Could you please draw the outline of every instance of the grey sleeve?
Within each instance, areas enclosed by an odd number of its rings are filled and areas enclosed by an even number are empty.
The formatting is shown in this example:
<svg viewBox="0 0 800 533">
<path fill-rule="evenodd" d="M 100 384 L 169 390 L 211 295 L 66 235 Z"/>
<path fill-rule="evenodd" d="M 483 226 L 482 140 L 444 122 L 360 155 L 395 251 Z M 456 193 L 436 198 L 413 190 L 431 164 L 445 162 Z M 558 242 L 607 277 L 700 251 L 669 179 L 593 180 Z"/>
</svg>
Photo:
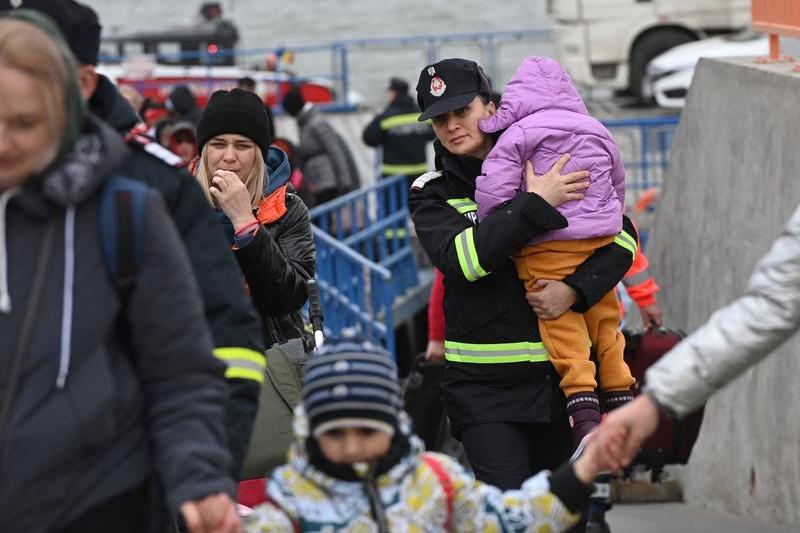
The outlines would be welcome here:
<svg viewBox="0 0 800 533">
<path fill-rule="evenodd" d="M 346 185 L 350 180 L 350 167 L 348 163 L 348 155 L 344 152 L 347 148 L 345 143 L 339 138 L 338 134 L 329 123 L 321 121 L 314 125 L 313 134 L 322 147 L 323 151 L 330 157 L 334 167 L 336 181 L 340 188 Z"/>
<path fill-rule="evenodd" d="M 234 481 L 229 477 L 230 459 L 224 428 L 224 411 L 227 395 L 227 387 L 223 377 L 224 367 L 212 354 L 212 343 L 197 285 L 186 254 L 171 219 L 167 216 L 160 196 L 151 191 L 145 211 L 140 246 L 141 259 L 126 309 L 127 323 L 135 352 L 134 359 L 145 396 L 150 445 L 153 452 L 154 467 L 165 489 L 170 509 L 177 510 L 182 503 L 220 492 L 235 495 Z"/>
<path fill-rule="evenodd" d="M 764 358 L 797 331 L 800 320 L 800 207 L 794 213 L 782 233 L 756 267 L 744 295 L 727 306 L 716 311 L 706 323 L 685 339 L 650 369 L 646 373 L 647 391 L 661 406 L 679 416 L 685 416 L 700 406 L 715 392 Z"/>
</svg>

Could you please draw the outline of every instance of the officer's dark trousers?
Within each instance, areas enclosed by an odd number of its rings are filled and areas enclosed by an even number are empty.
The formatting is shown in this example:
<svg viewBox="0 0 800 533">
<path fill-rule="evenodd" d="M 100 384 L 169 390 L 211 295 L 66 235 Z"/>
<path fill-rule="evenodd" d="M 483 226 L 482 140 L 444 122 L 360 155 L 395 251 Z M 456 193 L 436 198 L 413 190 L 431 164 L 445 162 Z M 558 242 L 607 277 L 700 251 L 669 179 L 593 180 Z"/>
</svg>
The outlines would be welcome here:
<svg viewBox="0 0 800 533">
<path fill-rule="evenodd" d="M 561 424 L 534 424 L 495 422 L 472 425 L 461 430 L 459 435 L 475 475 L 478 480 L 505 490 L 520 488 L 524 481 L 544 469 L 553 471 L 568 460 L 572 452 L 572 433 L 565 419 Z M 570 533 L 582 532 L 585 528 L 585 517 Z"/>
</svg>

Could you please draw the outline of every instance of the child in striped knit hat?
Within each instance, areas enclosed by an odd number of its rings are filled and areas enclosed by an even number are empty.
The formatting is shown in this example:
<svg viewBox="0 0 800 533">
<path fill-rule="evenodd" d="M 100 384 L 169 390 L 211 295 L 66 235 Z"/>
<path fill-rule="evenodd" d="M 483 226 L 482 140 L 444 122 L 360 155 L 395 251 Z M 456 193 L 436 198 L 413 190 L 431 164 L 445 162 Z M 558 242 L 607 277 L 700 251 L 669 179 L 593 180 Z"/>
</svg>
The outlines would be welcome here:
<svg viewBox="0 0 800 533">
<path fill-rule="evenodd" d="M 296 441 L 289 452 L 288 463 L 278 468 L 267 483 L 268 502 L 256 508 L 246 520 L 247 532 L 368 532 L 417 531 L 423 532 L 564 531 L 576 523 L 592 491 L 592 481 L 598 472 L 617 469 L 613 458 L 622 439 L 621 433 L 610 439 L 608 451 L 590 441 L 583 453 L 573 464 L 565 464 L 554 472 L 542 472 L 526 481 L 520 490 L 503 491 L 475 480 L 458 462 L 449 456 L 424 451 L 421 441 L 411 433 L 409 420 L 402 409 L 401 389 L 397 380 L 397 369 L 388 352 L 373 345 L 350 343 L 327 345 L 310 362 L 304 379 L 303 400 L 295 412 Z"/>
</svg>

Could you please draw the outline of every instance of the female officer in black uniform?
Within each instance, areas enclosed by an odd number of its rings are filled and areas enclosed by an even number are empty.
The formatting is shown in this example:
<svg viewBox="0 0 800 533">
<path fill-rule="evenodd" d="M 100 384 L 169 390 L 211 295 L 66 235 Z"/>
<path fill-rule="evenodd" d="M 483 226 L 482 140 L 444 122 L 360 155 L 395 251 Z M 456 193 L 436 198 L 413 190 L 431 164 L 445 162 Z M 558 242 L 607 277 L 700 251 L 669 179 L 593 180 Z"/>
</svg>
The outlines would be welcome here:
<svg viewBox="0 0 800 533">
<path fill-rule="evenodd" d="M 564 157 L 545 175 L 537 179 L 529 167 L 527 178 L 529 192 L 523 192 L 478 225 L 474 197 L 476 177 L 480 174 L 482 160 L 492 148 L 497 137 L 480 132 L 477 122 L 495 112 L 488 81 L 477 63 L 462 59 L 448 59 L 423 68 L 416 88 L 421 120 L 432 119 L 435 134 L 436 170 L 420 176 L 413 184 L 409 204 L 418 237 L 434 264 L 445 275 L 446 367 L 443 384 L 445 400 L 454 435 L 462 441 L 477 478 L 502 489 L 516 488 L 536 471 L 554 468 L 571 455 L 571 434 L 558 377 L 538 334 L 537 318 L 526 301 L 524 290 L 510 256 L 536 235 L 568 225 L 554 207 L 565 201 L 580 198 L 588 173 L 559 174 L 568 157 Z M 573 310 L 583 312 L 616 286 L 632 263 L 631 251 L 613 243 L 597 251 L 568 278 L 551 284 Z M 632 225 L 626 217 L 622 228 L 632 242 L 638 242 Z"/>
</svg>

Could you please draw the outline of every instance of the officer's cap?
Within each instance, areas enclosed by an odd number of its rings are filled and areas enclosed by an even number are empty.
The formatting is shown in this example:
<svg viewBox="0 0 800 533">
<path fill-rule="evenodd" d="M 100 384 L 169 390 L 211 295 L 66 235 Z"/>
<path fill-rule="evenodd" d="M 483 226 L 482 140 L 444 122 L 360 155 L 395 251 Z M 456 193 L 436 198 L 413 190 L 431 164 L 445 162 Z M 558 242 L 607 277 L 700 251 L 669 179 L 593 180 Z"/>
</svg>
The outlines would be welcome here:
<svg viewBox="0 0 800 533">
<path fill-rule="evenodd" d="M 477 96 L 482 95 L 488 99 L 492 91 L 488 79 L 479 65 L 473 61 L 464 59 L 454 58 L 439 61 L 422 69 L 416 89 L 417 93 L 417 102 L 422 112 L 418 120 L 424 121 L 436 116 L 467 106 Z"/>
</svg>

